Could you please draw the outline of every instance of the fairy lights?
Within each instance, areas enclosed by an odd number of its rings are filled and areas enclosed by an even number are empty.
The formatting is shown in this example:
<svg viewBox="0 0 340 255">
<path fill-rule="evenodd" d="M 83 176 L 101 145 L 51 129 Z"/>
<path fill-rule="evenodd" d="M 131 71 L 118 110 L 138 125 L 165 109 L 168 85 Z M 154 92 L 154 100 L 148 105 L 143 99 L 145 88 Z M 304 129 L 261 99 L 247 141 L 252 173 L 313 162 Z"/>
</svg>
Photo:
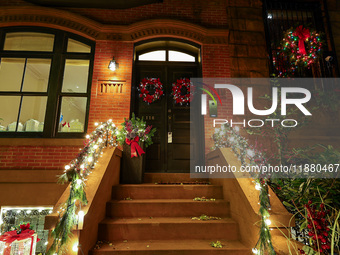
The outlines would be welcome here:
<svg viewBox="0 0 340 255">
<path fill-rule="evenodd" d="M 59 181 L 61 183 L 70 182 L 70 191 L 69 196 L 65 204 L 61 206 L 57 212 L 59 213 L 59 219 L 52 233 L 54 240 L 47 254 L 58 254 L 63 250 L 70 240 L 70 235 L 75 225 L 80 229 L 82 228 L 84 216 L 84 212 L 80 210 L 81 206 L 87 204 L 87 200 L 85 190 L 84 190 L 88 175 L 91 174 L 94 167 L 98 159 L 102 154 L 103 148 L 109 145 L 112 146 L 116 146 L 116 125 L 110 120 L 104 123 L 95 123 L 96 129 L 91 134 L 87 134 L 86 137 L 87 141 L 85 147 L 81 150 L 77 157 L 72 160 L 65 168 L 64 174 L 60 176 Z M 73 247 L 73 251 L 77 251 L 80 246 L 77 242 Z"/>
<path fill-rule="evenodd" d="M 281 43 L 281 50 L 277 54 L 273 56 L 273 64 L 278 71 L 278 77 L 285 77 L 294 76 L 299 69 L 304 68 L 311 68 L 311 65 L 317 62 L 322 55 L 323 42 L 322 38 L 322 34 L 317 32 L 310 29 L 304 28 L 301 26 L 295 29 L 292 28 L 284 32 L 284 37 Z"/>
<path fill-rule="evenodd" d="M 232 149 L 234 153 L 243 165 L 254 166 L 267 163 L 265 157 L 258 148 L 250 146 L 248 140 L 241 135 L 239 126 L 233 128 L 226 124 L 219 129 L 215 129 L 213 137 L 215 144 L 214 148 L 221 148 L 228 147 Z M 259 214 L 261 218 L 260 225 L 260 234 L 259 239 L 256 245 L 251 251 L 255 254 L 267 254 L 272 255 L 276 254 L 272 244 L 269 226 L 271 224 L 269 211 L 271 207 L 269 198 L 267 180 L 262 176 L 253 175 L 255 185 L 253 189 L 259 191 Z"/>
</svg>

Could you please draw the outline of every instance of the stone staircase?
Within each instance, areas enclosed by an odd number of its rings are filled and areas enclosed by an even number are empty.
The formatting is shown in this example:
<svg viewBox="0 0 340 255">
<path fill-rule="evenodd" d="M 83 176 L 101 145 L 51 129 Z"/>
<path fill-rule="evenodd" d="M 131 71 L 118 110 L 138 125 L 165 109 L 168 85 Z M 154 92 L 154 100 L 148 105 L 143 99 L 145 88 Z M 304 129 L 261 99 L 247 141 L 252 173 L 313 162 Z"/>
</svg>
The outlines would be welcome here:
<svg viewBox="0 0 340 255">
<path fill-rule="evenodd" d="M 246 247 L 240 242 L 238 226 L 237 222 L 230 218 L 229 203 L 223 199 L 223 192 L 221 186 L 201 184 L 184 184 L 186 179 L 192 182 L 188 175 L 182 174 L 149 174 L 144 178 L 148 183 L 137 185 L 121 185 L 113 187 L 112 199 L 107 205 L 107 218 L 102 221 L 99 226 L 98 240 L 105 241 L 101 248 L 92 250 L 90 254 L 97 255 L 124 255 L 172 255 L 176 254 L 185 255 L 212 255 L 223 254 L 238 255 L 251 254 L 251 249 Z M 223 219 L 205 221 L 193 220 L 192 217 L 198 217 L 203 214 L 218 217 Z M 163 178 L 168 181 L 175 182 L 179 181 L 179 184 L 155 184 L 155 178 Z M 214 248 L 210 246 L 210 242 L 218 240 L 224 244 L 223 248 Z M 216 201 L 192 201 L 196 197 L 214 198 Z"/>
</svg>

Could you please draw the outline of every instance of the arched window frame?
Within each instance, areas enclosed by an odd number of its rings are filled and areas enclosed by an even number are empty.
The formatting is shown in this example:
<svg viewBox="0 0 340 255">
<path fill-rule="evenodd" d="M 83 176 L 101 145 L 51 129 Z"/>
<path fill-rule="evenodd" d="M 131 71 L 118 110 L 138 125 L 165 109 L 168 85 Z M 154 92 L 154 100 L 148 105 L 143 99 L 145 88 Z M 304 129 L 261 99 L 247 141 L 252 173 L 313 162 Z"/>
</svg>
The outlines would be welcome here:
<svg viewBox="0 0 340 255">
<path fill-rule="evenodd" d="M 47 92 L 42 93 L 22 92 L 7 92 L 1 91 L 1 84 L 0 87 L 0 96 L 21 96 L 25 95 L 30 96 L 37 94 L 47 96 L 47 101 L 45 115 L 43 132 L 0 132 L 0 137 L 14 137 L 18 138 L 23 137 L 48 138 L 82 138 L 86 132 L 88 124 L 91 90 L 94 56 L 95 46 L 95 42 L 88 39 L 65 31 L 40 27 L 8 27 L 0 29 L 0 58 L 42 58 L 51 59 L 50 71 Z M 4 50 L 4 45 L 6 34 L 14 32 L 32 32 L 54 34 L 54 41 L 53 52 L 29 51 L 10 51 Z M 83 132 L 59 132 L 61 104 L 63 97 L 82 97 L 87 99 L 86 104 L 86 109 Z M 62 87 L 65 65 L 67 59 L 89 60 L 89 66 L 86 92 L 82 93 L 72 92 L 62 92 Z M 71 52 L 67 52 L 67 44 L 69 38 L 88 45 L 91 49 L 89 53 Z"/>
<path fill-rule="evenodd" d="M 176 51 L 178 52 L 187 54 L 191 56 L 196 60 L 192 61 L 188 61 L 187 63 L 197 63 L 199 62 L 198 55 L 193 53 L 193 52 L 185 50 L 181 48 L 173 47 L 154 47 L 152 48 L 151 48 L 139 51 L 138 52 L 136 55 L 136 61 L 143 62 L 141 61 L 150 62 L 158 62 L 156 61 L 158 60 L 152 61 L 154 60 L 141 60 L 139 59 L 141 55 L 152 52 L 161 50 L 165 51 L 165 59 L 164 61 L 157 61 L 159 62 L 173 62 L 184 63 L 187 61 L 170 61 L 169 58 L 169 52 L 172 51 Z"/>
</svg>

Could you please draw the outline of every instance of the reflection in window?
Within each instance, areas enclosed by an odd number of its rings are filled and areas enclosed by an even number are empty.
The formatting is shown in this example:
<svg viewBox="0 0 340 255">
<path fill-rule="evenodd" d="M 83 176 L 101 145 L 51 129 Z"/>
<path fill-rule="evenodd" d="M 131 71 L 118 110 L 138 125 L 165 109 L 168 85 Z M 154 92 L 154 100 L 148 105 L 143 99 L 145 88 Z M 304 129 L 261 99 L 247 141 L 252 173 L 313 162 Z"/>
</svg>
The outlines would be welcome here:
<svg viewBox="0 0 340 255">
<path fill-rule="evenodd" d="M 7 33 L 6 36 L 4 46 L 4 50 L 19 51 L 42 51 L 51 52 L 53 51 L 54 39 L 54 35 L 52 34 L 41 33 L 29 32 L 13 32 L 11 33 Z"/>
<path fill-rule="evenodd" d="M 87 91 L 88 79 L 89 65 L 90 61 L 88 60 L 78 60 L 68 59 L 67 61 L 66 59 L 65 67 L 63 83 L 62 92 L 82 92 L 86 93 Z"/>
<path fill-rule="evenodd" d="M 72 52 L 85 53 L 89 53 L 91 52 L 91 48 L 90 46 L 80 42 L 72 39 L 68 39 L 67 52 Z"/>
<path fill-rule="evenodd" d="M 86 110 L 87 98 L 85 97 L 63 97 L 62 100 L 60 119 L 59 128 L 59 132 L 84 132 L 84 126 L 86 114 Z"/>
<path fill-rule="evenodd" d="M 0 96 L 0 131 L 2 132 L 7 131 L 11 131 L 15 132 L 17 128 L 17 122 L 19 107 L 21 97 L 19 96 Z M 23 125 L 21 124 L 20 123 L 18 131 L 23 131 Z"/>
<path fill-rule="evenodd" d="M 169 50 L 169 61 L 187 62 L 195 62 L 195 57 L 191 55 L 182 52 Z"/>
<path fill-rule="evenodd" d="M 23 90 L 23 91 L 32 92 L 47 92 L 48 83 L 50 70 L 51 60 L 49 59 L 28 59 L 27 61 L 24 81 Z"/>
<path fill-rule="evenodd" d="M 146 61 L 166 61 L 166 51 L 164 50 L 157 50 L 159 51 L 154 51 L 146 53 L 139 55 L 139 60 Z"/>
<path fill-rule="evenodd" d="M 1 58 L 0 71 L 0 91 L 20 91 L 21 87 L 22 79 L 23 74 L 25 65 L 25 59 L 23 58 Z"/>
</svg>

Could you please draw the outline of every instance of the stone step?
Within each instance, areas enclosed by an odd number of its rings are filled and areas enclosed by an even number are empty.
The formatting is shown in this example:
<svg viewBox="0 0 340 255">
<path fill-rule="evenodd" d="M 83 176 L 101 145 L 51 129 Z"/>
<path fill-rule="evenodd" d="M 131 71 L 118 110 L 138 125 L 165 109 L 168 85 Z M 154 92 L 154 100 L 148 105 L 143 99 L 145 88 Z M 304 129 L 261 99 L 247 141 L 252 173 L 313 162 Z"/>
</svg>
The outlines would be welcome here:
<svg viewBox="0 0 340 255">
<path fill-rule="evenodd" d="M 224 244 L 223 248 L 214 248 L 210 246 L 210 241 L 218 241 L 216 240 L 187 240 L 152 240 L 146 241 L 132 240 L 112 242 L 112 245 L 106 244 L 99 249 L 90 251 L 92 255 L 162 255 L 248 255 L 252 254 L 250 249 L 245 247 L 241 242 L 237 241 L 219 240 Z"/>
<path fill-rule="evenodd" d="M 138 200 L 113 200 L 107 203 L 107 216 L 112 218 L 117 217 L 190 217 L 203 214 L 220 217 L 229 217 L 229 203 L 221 199 L 217 199 L 214 201 L 193 201 L 193 199 L 140 199 Z"/>
<path fill-rule="evenodd" d="M 114 199 L 121 200 L 126 198 L 137 199 L 192 199 L 196 197 L 202 197 L 219 199 L 223 199 L 223 191 L 221 186 L 211 185 L 174 185 L 152 184 L 146 184 L 136 185 L 130 184 L 128 185 L 122 185 L 114 186 L 112 190 L 112 198 Z"/>
<path fill-rule="evenodd" d="M 140 217 L 142 218 L 114 218 L 116 219 L 108 218 L 101 222 L 99 226 L 99 240 L 179 240 L 188 238 L 197 240 L 214 239 L 239 240 L 238 225 L 235 221 L 230 218 L 224 218 L 220 220 L 214 220 L 204 221 L 194 220 L 190 217 L 161 218 Z"/>
<path fill-rule="evenodd" d="M 144 183 L 180 183 L 205 182 L 209 182 L 209 179 L 199 178 L 190 178 L 190 173 L 145 173 L 144 176 Z"/>
</svg>

